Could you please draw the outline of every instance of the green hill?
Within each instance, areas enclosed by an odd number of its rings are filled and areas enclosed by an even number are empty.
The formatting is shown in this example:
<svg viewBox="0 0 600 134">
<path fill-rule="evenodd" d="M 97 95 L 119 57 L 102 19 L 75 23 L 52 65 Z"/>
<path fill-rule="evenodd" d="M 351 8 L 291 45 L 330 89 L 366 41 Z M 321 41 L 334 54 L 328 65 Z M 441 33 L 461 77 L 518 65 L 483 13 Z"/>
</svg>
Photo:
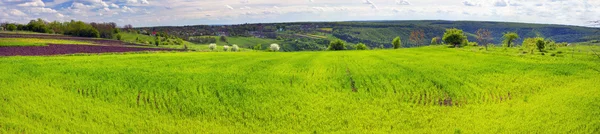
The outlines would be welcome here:
<svg viewBox="0 0 600 134">
<path fill-rule="evenodd" d="M 581 46 L 571 53 L 571 48 L 559 48 L 563 53 L 554 56 L 521 54 L 517 48 L 490 48 L 489 52 L 474 48 L 449 48 L 436 46 L 407 49 L 391 50 L 325 52 L 244 52 L 236 53 L 214 52 L 161 53 L 145 54 L 35 57 L 0 57 L 0 117 L 0 133 L 243 133 L 596 133 L 600 132 L 600 62 L 590 52 L 588 46 Z"/>
<path fill-rule="evenodd" d="M 468 35 L 470 41 L 476 41 L 475 33 L 479 28 L 487 29 L 492 32 L 493 39 L 493 43 L 498 44 L 502 43 L 502 34 L 508 32 L 516 32 L 522 37 L 516 41 L 520 44 L 524 38 L 540 36 L 560 42 L 583 42 L 593 40 L 600 40 L 600 29 L 596 28 L 560 25 L 536 24 L 499 22 L 456 21 L 373 21 L 371 22 L 340 22 L 335 24 L 334 33 L 335 36 L 350 42 L 363 42 L 372 46 L 377 46 L 380 44 L 391 46 L 391 41 L 394 37 L 399 36 L 403 39 L 403 43 L 410 46 L 416 45 L 409 42 L 410 32 L 414 30 L 424 30 L 425 36 L 425 40 L 418 44 L 429 44 L 432 37 L 442 37 L 445 29 L 452 28 L 456 28 L 464 30 Z"/>
</svg>

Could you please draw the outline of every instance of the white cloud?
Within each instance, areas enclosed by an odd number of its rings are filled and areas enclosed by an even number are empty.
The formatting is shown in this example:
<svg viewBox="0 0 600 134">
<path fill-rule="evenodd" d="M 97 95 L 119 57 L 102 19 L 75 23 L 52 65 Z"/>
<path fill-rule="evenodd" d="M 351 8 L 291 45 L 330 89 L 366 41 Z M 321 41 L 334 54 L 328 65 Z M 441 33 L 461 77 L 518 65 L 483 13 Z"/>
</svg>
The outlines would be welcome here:
<svg viewBox="0 0 600 134">
<path fill-rule="evenodd" d="M 406 0 L 396 0 L 395 4 L 396 3 L 398 5 L 411 5 L 410 2 L 409 2 Z"/>
<path fill-rule="evenodd" d="M 23 4 L 19 4 L 16 6 L 25 7 L 44 7 L 45 5 L 43 1 L 39 0 L 35 0 L 31 2 L 21 3 Z"/>
<path fill-rule="evenodd" d="M 127 12 L 133 13 L 136 12 L 132 9 L 126 6 L 123 6 L 121 11 L 126 13 Z"/>
<path fill-rule="evenodd" d="M 230 10 L 234 10 L 234 8 L 233 7 L 229 5 L 225 5 L 226 8 Z"/>
<path fill-rule="evenodd" d="M 494 6 L 499 7 L 506 7 L 507 5 L 507 3 L 503 0 L 498 0 L 494 2 Z"/>
<path fill-rule="evenodd" d="M 53 9 L 49 8 L 39 7 L 34 7 L 36 8 L 31 8 L 27 9 L 28 12 L 33 13 L 57 13 L 57 11 Z"/>
<path fill-rule="evenodd" d="M 126 0 L 126 3 L 131 4 L 151 4 L 146 0 Z"/>
<path fill-rule="evenodd" d="M 11 9 L 9 12 L 9 15 L 14 16 L 18 16 L 19 17 L 24 16 L 28 16 L 28 15 L 19 10 L 15 9 Z"/>
</svg>

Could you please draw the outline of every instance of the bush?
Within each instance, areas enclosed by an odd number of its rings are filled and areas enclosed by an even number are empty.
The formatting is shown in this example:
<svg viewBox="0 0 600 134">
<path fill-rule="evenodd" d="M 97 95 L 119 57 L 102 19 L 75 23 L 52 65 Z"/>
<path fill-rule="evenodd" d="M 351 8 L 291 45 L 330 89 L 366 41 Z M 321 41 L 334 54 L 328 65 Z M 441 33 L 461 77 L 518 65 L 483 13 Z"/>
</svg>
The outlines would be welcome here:
<svg viewBox="0 0 600 134">
<path fill-rule="evenodd" d="M 213 43 L 208 46 L 211 51 L 214 51 L 217 47 L 217 45 Z"/>
<path fill-rule="evenodd" d="M 276 52 L 277 50 L 278 52 L 280 48 L 278 44 L 271 44 L 270 46 L 270 50 Z"/>
<path fill-rule="evenodd" d="M 231 49 L 231 51 L 236 52 L 239 50 L 239 49 L 238 45 L 236 45 L 234 44 Z"/>
<path fill-rule="evenodd" d="M 564 52 L 560 51 L 557 51 L 557 54 L 562 54 Z"/>
<path fill-rule="evenodd" d="M 368 48 L 365 44 L 361 43 L 360 43 L 356 45 L 356 50 L 367 50 Z"/>
<path fill-rule="evenodd" d="M 224 51 L 228 51 L 229 50 L 229 46 L 225 45 L 224 44 L 223 49 Z"/>
<path fill-rule="evenodd" d="M 253 49 L 256 50 L 261 50 L 262 49 L 262 45 L 260 44 L 258 44 L 254 46 Z"/>
<path fill-rule="evenodd" d="M 398 35 L 398 37 L 394 38 L 392 42 L 393 48 L 396 49 L 403 47 L 401 46 L 402 42 L 401 44 L 401 39 Z"/>
<path fill-rule="evenodd" d="M 122 36 L 119 34 L 115 37 L 117 37 L 117 40 L 122 40 Z"/>
<path fill-rule="evenodd" d="M 336 51 L 341 50 L 346 50 L 346 46 L 344 45 L 347 44 L 343 41 L 338 39 L 339 40 L 335 40 L 331 42 L 330 43 L 330 44 L 328 48 L 328 50 Z"/>
</svg>

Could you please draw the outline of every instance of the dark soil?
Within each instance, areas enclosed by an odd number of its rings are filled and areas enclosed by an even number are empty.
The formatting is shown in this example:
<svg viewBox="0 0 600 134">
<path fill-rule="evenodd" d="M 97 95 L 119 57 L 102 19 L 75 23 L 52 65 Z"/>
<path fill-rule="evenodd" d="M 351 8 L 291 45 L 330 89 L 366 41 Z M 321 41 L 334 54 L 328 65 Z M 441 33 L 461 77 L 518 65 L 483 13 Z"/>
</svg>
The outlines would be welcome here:
<svg viewBox="0 0 600 134">
<path fill-rule="evenodd" d="M 112 40 L 91 38 L 76 37 L 57 35 L 39 35 L 17 34 L 0 34 L 0 38 L 28 38 L 51 39 L 58 39 L 67 40 L 82 41 L 91 42 L 96 45 L 62 45 L 50 44 L 47 46 L 22 46 L 0 47 L 0 56 L 34 56 L 57 55 L 69 54 L 86 53 L 101 53 L 124 52 L 151 51 L 182 51 L 178 49 L 169 49 L 153 48 L 143 47 L 143 45 L 128 43 L 116 40 Z"/>
</svg>

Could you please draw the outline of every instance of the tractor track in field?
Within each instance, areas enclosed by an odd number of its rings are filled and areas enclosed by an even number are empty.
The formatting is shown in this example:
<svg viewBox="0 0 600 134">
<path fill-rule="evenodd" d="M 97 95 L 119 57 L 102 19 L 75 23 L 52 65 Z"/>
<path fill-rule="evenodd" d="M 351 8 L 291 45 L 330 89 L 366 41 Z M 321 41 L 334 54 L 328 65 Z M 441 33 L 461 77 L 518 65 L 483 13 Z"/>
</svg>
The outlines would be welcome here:
<svg viewBox="0 0 600 134">
<path fill-rule="evenodd" d="M 90 45 L 56 44 L 49 44 L 46 46 L 18 46 L 0 47 L 0 56 L 38 56 L 61 55 L 69 54 L 88 53 L 110 53 L 150 51 L 183 51 L 179 49 L 154 48 L 146 47 L 143 45 L 128 43 L 116 40 L 99 39 L 93 38 L 75 37 L 59 35 L 47 35 L 11 34 L 0 34 L 0 38 L 26 38 L 49 39 L 55 39 L 68 40 L 90 42 L 95 45 Z"/>
</svg>

